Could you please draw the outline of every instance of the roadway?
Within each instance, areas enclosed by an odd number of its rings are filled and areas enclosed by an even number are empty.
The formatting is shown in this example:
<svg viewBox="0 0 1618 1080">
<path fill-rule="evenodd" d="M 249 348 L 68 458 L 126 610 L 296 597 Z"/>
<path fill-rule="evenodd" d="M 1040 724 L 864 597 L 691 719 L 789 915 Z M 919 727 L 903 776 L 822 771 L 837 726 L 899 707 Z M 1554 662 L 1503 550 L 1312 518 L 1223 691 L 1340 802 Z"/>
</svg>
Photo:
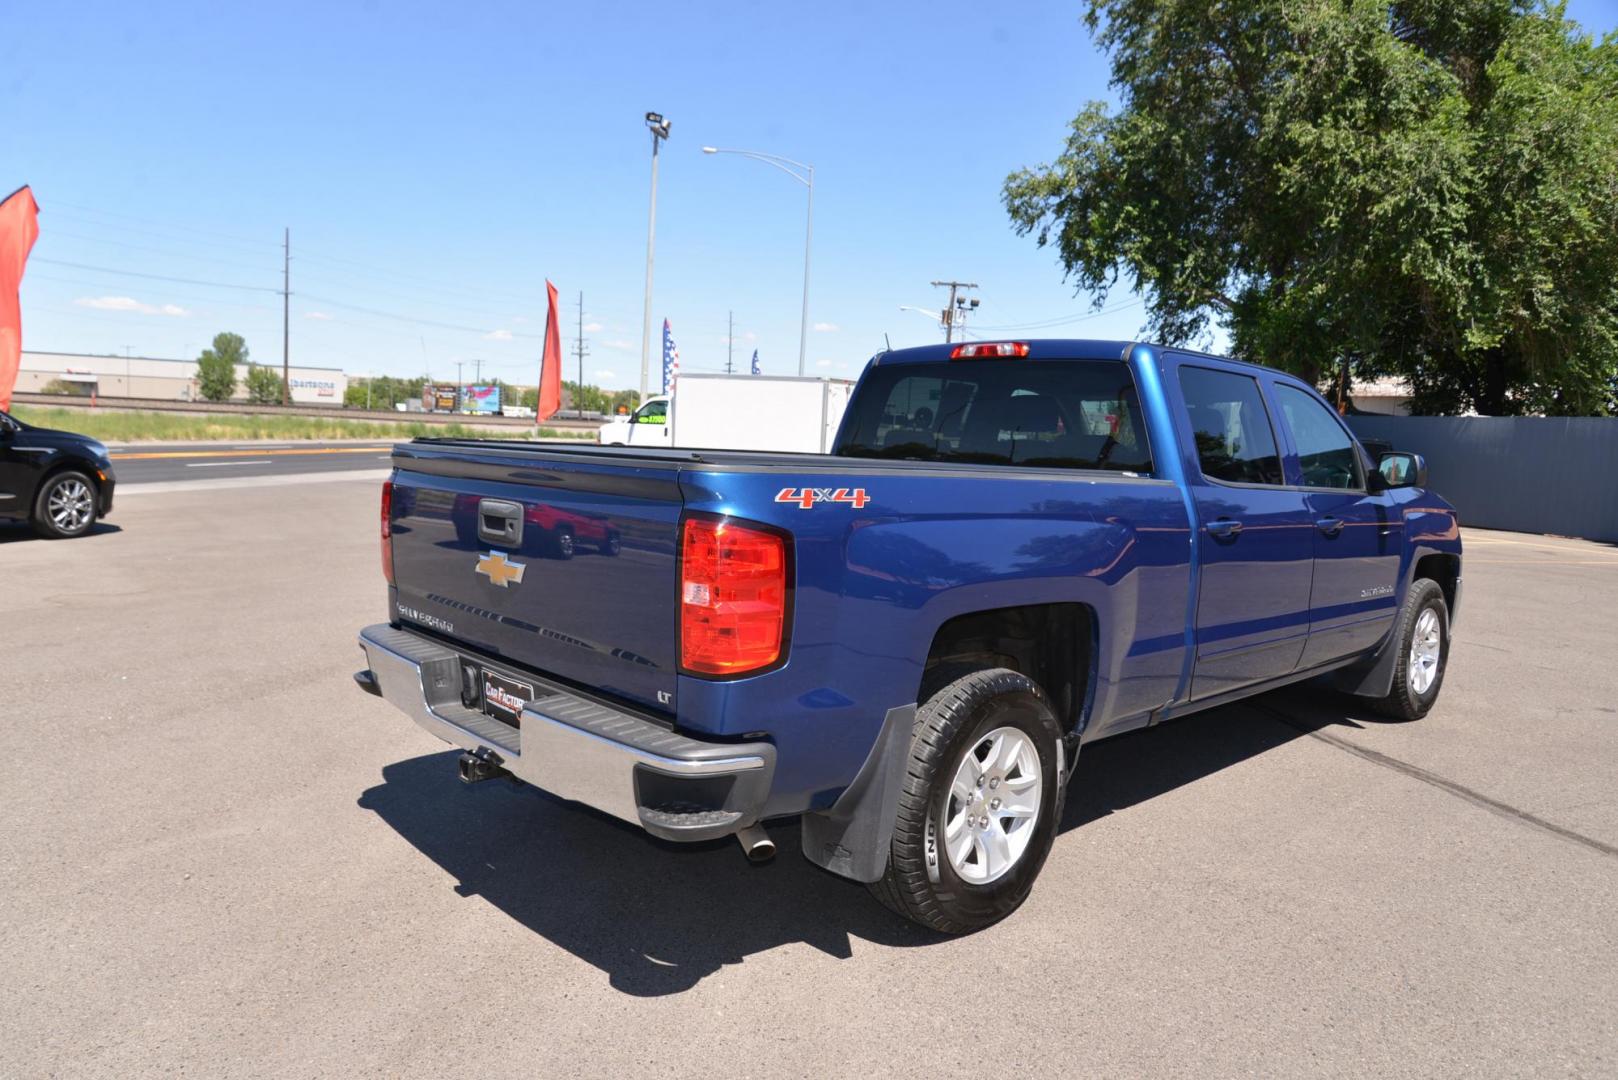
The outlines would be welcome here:
<svg viewBox="0 0 1618 1080">
<path fill-rule="evenodd" d="M 731 841 L 680 848 L 530 790 L 457 784 L 453 752 L 353 684 L 356 629 L 384 617 L 374 482 L 304 478 L 278 486 L 149 485 L 86 539 L 51 543 L 18 528 L 0 534 L 0 737 L 15 753 L 1 775 L 0 1076 L 520 1076 L 1364 1076 L 1611 1076 L 1618 1072 L 1618 601 L 1618 547 L 1468 530 L 1465 592 L 1442 701 L 1424 721 L 1388 724 L 1346 699 L 1300 687 L 1085 748 L 1056 845 L 1030 901 L 1006 923 L 965 939 L 940 939 L 890 915 L 861 890 L 806 863 L 792 823 L 770 828 L 782 854 L 753 868 Z"/>
<path fill-rule="evenodd" d="M 396 440 L 372 442 L 182 443 L 108 445 L 120 489 L 133 485 L 290 475 L 314 472 L 337 472 L 384 468 Z"/>
</svg>

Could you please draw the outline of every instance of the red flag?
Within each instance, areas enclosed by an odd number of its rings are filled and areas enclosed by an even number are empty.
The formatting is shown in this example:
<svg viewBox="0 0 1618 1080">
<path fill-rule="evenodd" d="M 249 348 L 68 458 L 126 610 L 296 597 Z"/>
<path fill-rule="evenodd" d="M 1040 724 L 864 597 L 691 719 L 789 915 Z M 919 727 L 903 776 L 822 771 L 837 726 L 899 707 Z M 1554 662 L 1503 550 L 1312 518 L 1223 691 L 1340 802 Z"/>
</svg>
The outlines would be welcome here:
<svg viewBox="0 0 1618 1080">
<path fill-rule="evenodd" d="M 21 340 L 21 322 L 19 289 L 28 256 L 38 235 L 37 215 L 38 207 L 29 188 L 25 185 L 0 203 L 0 409 L 9 409 L 20 364 Z"/>
<path fill-rule="evenodd" d="M 560 409 L 561 402 L 561 351 L 557 304 L 558 295 L 556 287 L 547 280 L 548 312 L 536 412 L 536 421 L 545 421 Z"/>
</svg>

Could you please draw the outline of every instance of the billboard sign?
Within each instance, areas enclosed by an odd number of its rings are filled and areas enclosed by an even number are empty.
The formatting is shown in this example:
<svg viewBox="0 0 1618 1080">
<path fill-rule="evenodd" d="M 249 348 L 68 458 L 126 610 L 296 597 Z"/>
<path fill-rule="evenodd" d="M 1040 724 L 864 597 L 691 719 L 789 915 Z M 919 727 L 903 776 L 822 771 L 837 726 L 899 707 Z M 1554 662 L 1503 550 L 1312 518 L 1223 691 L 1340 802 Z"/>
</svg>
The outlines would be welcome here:
<svg viewBox="0 0 1618 1080">
<path fill-rule="evenodd" d="M 497 384 L 484 386 L 467 386 L 463 394 L 463 411 L 476 414 L 499 414 L 501 410 L 501 387 Z"/>
</svg>

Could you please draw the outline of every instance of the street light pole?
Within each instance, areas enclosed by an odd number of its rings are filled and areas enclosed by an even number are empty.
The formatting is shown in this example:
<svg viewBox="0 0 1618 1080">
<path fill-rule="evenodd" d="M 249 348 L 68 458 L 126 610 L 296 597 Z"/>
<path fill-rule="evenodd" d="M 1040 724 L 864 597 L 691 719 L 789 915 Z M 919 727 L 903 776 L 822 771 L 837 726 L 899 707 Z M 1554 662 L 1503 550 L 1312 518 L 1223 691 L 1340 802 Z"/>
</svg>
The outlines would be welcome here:
<svg viewBox="0 0 1618 1080">
<path fill-rule="evenodd" d="M 657 183 L 660 141 L 668 139 L 671 123 L 657 112 L 646 112 L 645 121 L 652 137 L 651 186 L 643 318 L 643 328 L 639 393 L 640 401 L 644 402 L 648 394 L 649 360 L 652 320 L 653 269 L 654 264 Z"/>
<path fill-rule="evenodd" d="M 706 154 L 735 154 L 764 162 L 784 172 L 807 187 L 807 212 L 802 305 L 800 321 L 800 349 L 798 374 L 803 377 L 806 367 L 806 352 L 813 215 L 814 166 L 776 155 L 754 151 L 703 146 L 701 151 Z"/>
</svg>

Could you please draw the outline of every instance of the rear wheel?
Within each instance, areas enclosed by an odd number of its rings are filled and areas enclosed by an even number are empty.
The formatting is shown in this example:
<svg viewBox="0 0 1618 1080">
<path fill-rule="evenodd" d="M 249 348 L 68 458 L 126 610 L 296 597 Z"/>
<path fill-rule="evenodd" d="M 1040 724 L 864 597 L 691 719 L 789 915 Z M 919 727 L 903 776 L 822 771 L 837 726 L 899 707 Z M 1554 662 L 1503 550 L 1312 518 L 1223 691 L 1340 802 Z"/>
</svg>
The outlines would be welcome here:
<svg viewBox="0 0 1618 1080">
<path fill-rule="evenodd" d="M 575 537 L 573 532 L 568 526 L 560 526 L 552 538 L 553 551 L 556 557 L 563 560 L 572 559 L 576 550 Z"/>
<path fill-rule="evenodd" d="M 82 535 L 94 524 L 97 516 L 97 490 L 88 476 L 76 471 L 64 471 L 48 478 L 37 496 L 33 520 L 36 531 L 46 538 L 69 538 Z"/>
<path fill-rule="evenodd" d="M 621 535 L 615 530 L 609 532 L 599 549 L 602 554 L 609 556 L 617 556 L 621 550 Z"/>
<path fill-rule="evenodd" d="M 909 919 L 946 933 L 968 933 L 987 927 L 1011 914 L 1029 894 L 1054 840 L 1062 803 L 1060 727 L 1043 690 L 1025 675 L 998 667 L 961 676 L 935 692 L 918 712 L 886 876 L 870 888 L 879 901 Z"/>
<path fill-rule="evenodd" d="M 1449 646 L 1449 615 L 1443 591 L 1438 583 L 1429 579 L 1419 579 L 1412 584 L 1395 631 L 1394 644 L 1399 650 L 1393 681 L 1389 694 L 1372 702 L 1372 708 L 1386 716 L 1401 720 L 1414 720 L 1426 715 L 1436 701 L 1442 685 Z"/>
</svg>

